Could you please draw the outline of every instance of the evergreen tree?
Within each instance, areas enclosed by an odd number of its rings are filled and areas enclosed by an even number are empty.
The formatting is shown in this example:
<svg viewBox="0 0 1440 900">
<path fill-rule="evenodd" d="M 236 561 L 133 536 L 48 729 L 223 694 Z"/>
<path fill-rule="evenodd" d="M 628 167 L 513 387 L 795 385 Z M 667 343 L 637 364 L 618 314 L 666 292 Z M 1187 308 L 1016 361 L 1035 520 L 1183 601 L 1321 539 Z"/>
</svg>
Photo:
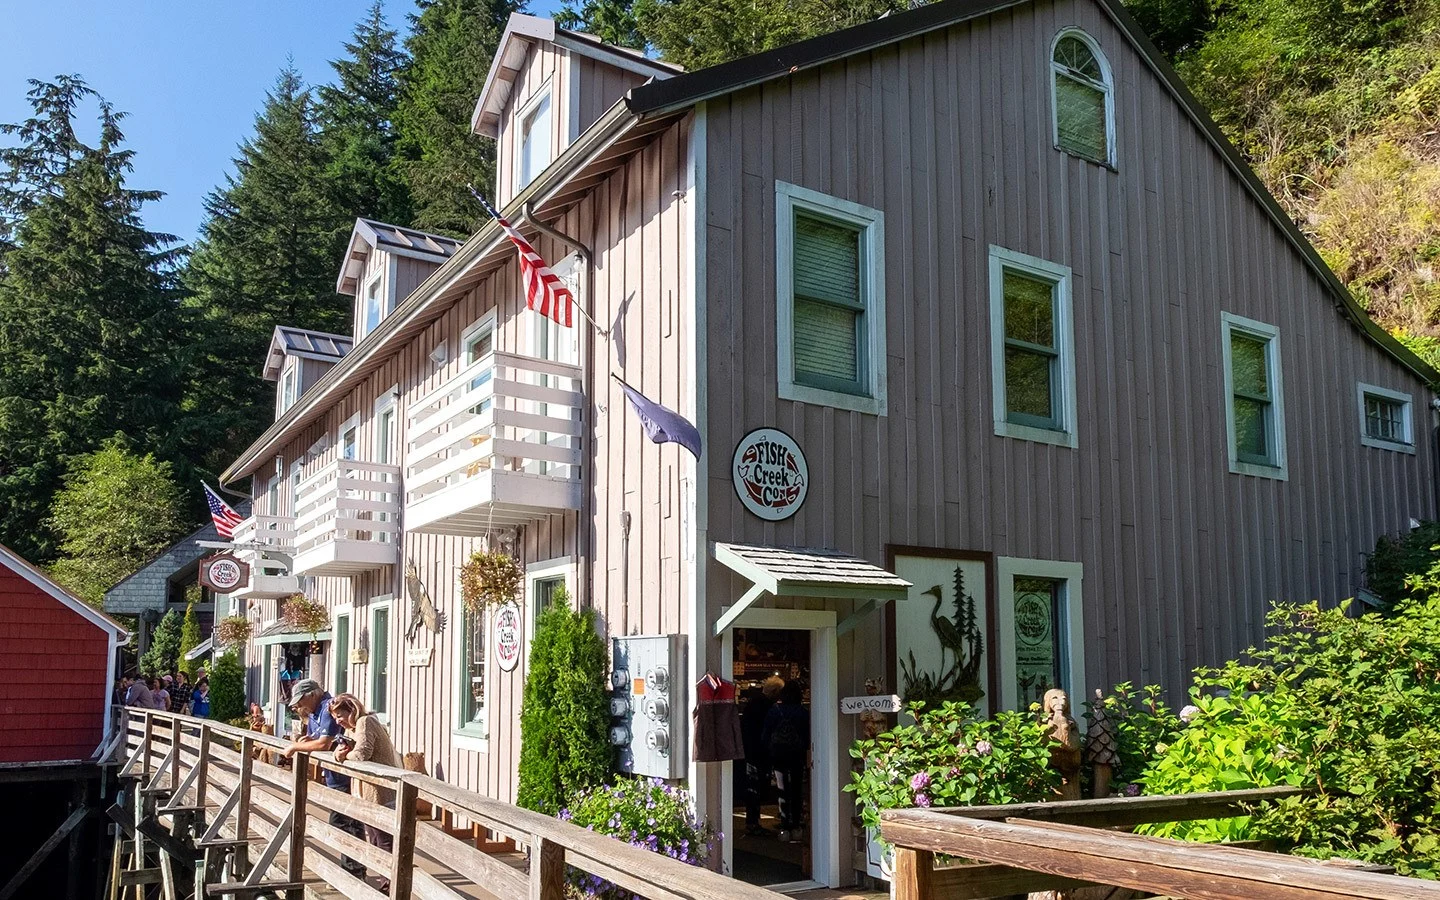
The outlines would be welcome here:
<svg viewBox="0 0 1440 900">
<path fill-rule="evenodd" d="M 233 174 L 205 199 L 207 218 L 184 278 L 207 328 L 203 354 L 190 371 L 194 427 L 209 437 L 200 463 L 210 470 L 222 468 L 268 424 L 273 410 L 273 389 L 259 379 L 257 369 L 276 324 L 349 334 L 351 300 L 334 293 L 335 278 L 352 221 L 346 212 L 336 208 L 326 179 L 327 161 L 318 127 L 316 103 L 292 65 L 282 71 L 255 122 L 255 134 L 241 143 Z"/>
<path fill-rule="evenodd" d="M 413 225 L 429 230 L 463 236 L 471 234 L 485 215 L 465 186 L 470 183 L 489 193 L 494 183 L 495 144 L 470 132 L 471 116 L 509 14 L 524 9 L 523 0 L 419 0 L 420 14 L 412 17 L 412 32 L 405 42 L 411 61 L 405 72 L 396 117 L 401 158 L 396 164 L 408 185 L 414 207 Z"/>
<path fill-rule="evenodd" d="M 588 33 L 609 44 L 645 51 L 647 42 L 635 13 L 633 0 L 580 0 L 579 4 L 570 1 L 553 16 L 558 27 Z"/>
<path fill-rule="evenodd" d="M 181 628 L 177 662 L 179 670 L 185 672 L 193 681 L 200 668 L 198 661 L 187 658 L 187 654 L 201 643 L 200 629 L 195 610 L 196 599 L 203 596 L 198 585 L 191 585 L 192 590 L 187 590 L 187 605 Z"/>
<path fill-rule="evenodd" d="M 140 672 L 148 677 L 160 677 L 174 672 L 178 661 L 183 623 L 179 613 L 172 609 L 167 612 L 151 634 L 149 647 L 139 662 Z"/>
<path fill-rule="evenodd" d="M 189 361 L 190 328 L 177 303 L 173 238 L 145 230 L 140 218 L 142 205 L 161 194 L 127 187 L 133 152 L 123 148 L 122 116 L 74 75 L 51 82 L 32 81 L 29 96 L 34 115 L 24 123 L 0 127 L 17 142 L 0 152 L 0 372 L 0 541 L 40 561 L 52 557 L 53 541 L 41 526 L 70 459 L 95 450 L 115 431 L 171 460 L 180 458 L 184 430 L 179 429 L 181 376 Z M 93 147 L 78 140 L 74 126 L 78 103 L 92 99 L 99 105 L 99 138 Z"/>
<path fill-rule="evenodd" d="M 171 464 L 127 451 L 118 435 L 99 451 L 75 459 L 63 487 L 55 496 L 50 518 L 63 555 L 51 568 L 56 580 L 93 605 L 100 605 L 105 591 L 149 560 L 183 533 L 187 524 L 180 493 L 171 474 Z"/>
<path fill-rule="evenodd" d="M 209 675 L 211 707 L 211 718 L 223 722 L 235 724 L 238 718 L 244 728 L 245 704 L 245 669 L 236 652 L 231 651 L 223 654 L 216 660 Z"/>
<path fill-rule="evenodd" d="M 397 137 L 393 123 L 399 99 L 399 76 L 405 64 L 404 52 L 396 46 L 397 33 L 386 25 L 380 0 L 375 0 L 364 19 L 356 25 L 351 42 L 344 44 L 348 55 L 332 62 L 338 83 L 318 88 L 323 142 L 328 161 L 327 176 L 335 207 L 349 218 L 364 216 L 402 225 L 408 223 L 411 215 L 408 188 L 394 165 Z"/>
<path fill-rule="evenodd" d="M 885 13 L 907 9 L 910 4 L 904 0 L 635 0 L 633 13 L 643 34 L 665 60 L 693 69 L 713 65 L 876 19 Z"/>
</svg>

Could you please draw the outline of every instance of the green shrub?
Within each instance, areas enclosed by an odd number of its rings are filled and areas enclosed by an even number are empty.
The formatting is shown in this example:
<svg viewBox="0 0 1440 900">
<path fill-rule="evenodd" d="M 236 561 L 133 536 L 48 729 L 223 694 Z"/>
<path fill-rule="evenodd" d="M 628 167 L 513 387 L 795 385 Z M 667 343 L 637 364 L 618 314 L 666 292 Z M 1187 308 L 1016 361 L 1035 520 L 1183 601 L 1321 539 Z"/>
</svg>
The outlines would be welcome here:
<svg viewBox="0 0 1440 900">
<path fill-rule="evenodd" d="M 1351 619 L 1339 610 L 1321 610 L 1315 605 L 1278 607 L 1267 620 L 1273 635 L 1268 646 L 1217 670 L 1200 670 L 1191 693 L 1195 709 L 1181 712 L 1190 723 L 1142 775 L 1148 793 L 1175 793 L 1288 784 L 1309 788 L 1308 795 L 1257 808 L 1249 818 L 1152 826 L 1151 833 L 1195 839 L 1273 839 L 1291 847 L 1296 854 L 1326 858 L 1336 855 L 1393 865 L 1403 874 L 1433 877 L 1440 869 L 1440 783 L 1434 774 L 1440 770 L 1440 568 L 1432 568 L 1427 575 L 1411 579 L 1412 589 L 1424 599 L 1400 601 L 1389 618 L 1372 615 Z"/>
<path fill-rule="evenodd" d="M 1059 775 L 1049 767 L 1049 744 L 1043 724 L 1030 714 L 1004 711 L 989 719 L 977 719 L 970 705 L 951 701 L 929 710 L 922 702 L 907 705 L 915 724 L 901 725 L 871 740 L 859 740 L 851 747 L 851 756 L 864 761 L 864 770 L 852 774 L 852 783 L 844 789 L 855 794 L 866 827 L 878 827 L 880 810 L 911 807 L 985 805 L 1054 799 L 1060 785 Z"/>
<path fill-rule="evenodd" d="M 537 616 L 521 710 L 521 743 L 517 804 L 554 816 L 580 793 L 605 783 L 610 776 L 612 755 L 608 738 L 609 712 L 606 691 L 607 656 L 605 643 L 597 631 L 593 609 L 573 610 L 567 592 L 562 588 L 557 589 L 550 604 Z"/>
<path fill-rule="evenodd" d="M 185 672 L 193 680 L 200 668 L 199 660 L 192 660 L 185 658 L 188 653 L 200 644 L 200 630 L 198 621 L 195 611 L 195 600 L 191 599 L 187 606 L 181 629 L 177 657 L 177 663 L 179 670 Z"/>
<path fill-rule="evenodd" d="M 158 677 L 175 672 L 181 642 L 182 620 L 179 613 L 172 609 L 165 614 L 151 635 L 149 647 L 139 662 L 141 673 L 149 677 Z"/>
<path fill-rule="evenodd" d="M 569 807 L 560 810 L 559 818 L 694 866 L 704 865 L 716 836 L 708 824 L 693 815 L 690 795 L 685 791 L 667 784 L 661 779 L 631 778 L 621 777 L 612 785 L 604 785 L 577 793 Z M 585 898 L 612 898 L 628 900 L 632 895 L 597 876 L 571 869 L 571 883 Z"/>
<path fill-rule="evenodd" d="M 1110 695 L 1085 701 L 1087 732 L 1094 720 L 1096 711 L 1101 708 L 1114 726 L 1117 738 L 1119 761 L 1112 771 L 1112 785 L 1117 792 L 1134 783 L 1157 753 L 1157 746 L 1164 747 L 1179 733 L 1182 723 L 1162 699 L 1162 688 L 1157 685 L 1149 685 L 1137 691 L 1130 682 L 1126 682 L 1116 686 Z"/>
<path fill-rule="evenodd" d="M 211 707 L 211 718 L 219 721 L 230 722 L 244 717 L 246 713 L 245 692 L 245 669 L 237 654 L 232 651 L 219 656 L 212 666 L 209 676 Z"/>
<path fill-rule="evenodd" d="M 1390 609 L 1403 599 L 1419 596 L 1405 583 L 1413 574 L 1426 572 L 1440 560 L 1440 522 L 1428 521 L 1407 532 L 1393 535 L 1382 535 L 1377 541 L 1374 551 L 1367 557 L 1365 566 L 1367 586 L 1379 599 L 1382 609 Z"/>
</svg>

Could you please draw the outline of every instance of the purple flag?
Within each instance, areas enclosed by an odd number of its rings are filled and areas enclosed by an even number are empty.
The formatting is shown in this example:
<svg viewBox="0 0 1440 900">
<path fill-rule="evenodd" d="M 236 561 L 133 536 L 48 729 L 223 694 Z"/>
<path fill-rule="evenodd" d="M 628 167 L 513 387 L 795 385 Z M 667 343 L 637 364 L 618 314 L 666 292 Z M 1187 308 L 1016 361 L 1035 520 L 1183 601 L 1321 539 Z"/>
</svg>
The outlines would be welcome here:
<svg viewBox="0 0 1440 900">
<path fill-rule="evenodd" d="M 674 442 L 686 448 L 698 459 L 702 451 L 702 440 L 697 428 L 680 414 L 658 403 L 652 401 L 617 377 L 621 386 L 642 423 L 649 438 L 655 443 Z"/>
</svg>

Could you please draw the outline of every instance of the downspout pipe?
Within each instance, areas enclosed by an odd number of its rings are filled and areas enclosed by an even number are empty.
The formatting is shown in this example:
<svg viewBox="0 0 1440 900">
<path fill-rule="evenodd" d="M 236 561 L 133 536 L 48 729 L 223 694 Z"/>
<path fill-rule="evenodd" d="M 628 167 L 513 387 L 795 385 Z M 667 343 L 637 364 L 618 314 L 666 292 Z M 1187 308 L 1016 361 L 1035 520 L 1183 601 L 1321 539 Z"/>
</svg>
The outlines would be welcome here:
<svg viewBox="0 0 1440 900">
<path fill-rule="evenodd" d="M 595 327 L 587 330 L 583 375 L 584 394 L 587 404 L 584 429 L 586 444 L 582 458 L 582 508 L 577 530 L 578 552 L 578 572 L 583 574 L 578 585 L 578 605 L 594 606 L 593 586 L 594 574 L 591 570 L 592 532 L 594 525 L 594 492 L 590 486 L 594 476 L 593 460 L 595 455 L 594 442 L 595 427 L 593 410 L 595 406 L 594 381 Z M 522 209 L 522 221 L 531 225 L 541 234 L 575 251 L 585 270 L 584 299 L 587 304 L 593 302 L 594 286 L 593 253 L 587 245 L 539 221 L 533 200 L 527 200 Z"/>
</svg>

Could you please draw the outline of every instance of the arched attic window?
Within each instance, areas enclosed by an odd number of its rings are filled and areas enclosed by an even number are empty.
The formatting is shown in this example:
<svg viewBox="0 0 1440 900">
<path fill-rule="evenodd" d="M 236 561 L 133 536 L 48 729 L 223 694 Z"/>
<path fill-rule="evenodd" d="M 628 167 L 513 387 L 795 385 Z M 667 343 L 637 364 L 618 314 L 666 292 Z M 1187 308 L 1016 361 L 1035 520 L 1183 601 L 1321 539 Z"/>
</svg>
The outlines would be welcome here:
<svg viewBox="0 0 1440 900">
<path fill-rule="evenodd" d="M 1113 84 L 1108 63 L 1092 37 L 1077 29 L 1068 29 L 1058 34 L 1051 50 L 1055 145 L 1059 150 L 1105 165 L 1113 165 L 1114 107 Z"/>
</svg>

